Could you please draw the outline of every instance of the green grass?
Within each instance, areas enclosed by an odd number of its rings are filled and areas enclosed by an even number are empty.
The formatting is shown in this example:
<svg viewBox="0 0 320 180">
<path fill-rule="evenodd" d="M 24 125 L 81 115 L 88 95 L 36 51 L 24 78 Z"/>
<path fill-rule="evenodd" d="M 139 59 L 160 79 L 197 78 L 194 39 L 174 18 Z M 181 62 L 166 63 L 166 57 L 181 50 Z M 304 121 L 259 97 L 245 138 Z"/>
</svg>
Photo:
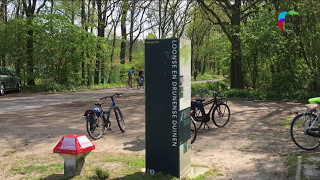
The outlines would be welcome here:
<svg viewBox="0 0 320 180">
<path fill-rule="evenodd" d="M 42 173 L 50 171 L 63 171 L 63 163 L 51 163 L 53 164 L 45 165 L 29 165 L 24 167 L 22 166 L 14 166 L 10 169 L 13 173 L 17 173 L 23 175 L 33 173 L 33 172 Z"/>
<path fill-rule="evenodd" d="M 224 175 L 220 172 L 219 172 L 215 169 L 211 169 L 205 173 L 200 175 L 196 177 L 191 179 L 192 180 L 205 180 L 209 177 L 219 176 L 223 176 Z"/>
<path fill-rule="evenodd" d="M 293 154 L 295 155 L 290 155 L 288 156 L 286 161 L 285 164 L 288 168 L 287 178 L 289 179 L 295 177 L 297 166 L 298 160 L 298 156 L 301 156 L 301 163 L 304 164 L 308 163 L 309 165 L 309 162 L 307 162 L 307 158 L 305 154 Z M 303 167 L 302 165 L 301 177 L 299 177 L 303 180 L 306 179 L 303 173 L 304 171 Z"/>
<path fill-rule="evenodd" d="M 104 158 L 103 161 L 104 162 L 120 162 L 124 164 L 126 166 L 120 172 L 121 175 L 126 175 L 131 174 L 140 170 L 145 167 L 145 158 L 143 157 L 134 156 L 126 155 L 118 154 L 120 155 L 110 154 Z"/>
<path fill-rule="evenodd" d="M 292 113 L 293 114 L 289 114 L 282 119 L 281 120 L 280 125 L 286 127 L 290 127 L 291 125 L 291 123 L 293 119 L 296 115 Z"/>
<path fill-rule="evenodd" d="M 193 164 L 191 162 L 191 167 L 202 167 L 209 168 L 209 167 L 205 165 Z"/>
<path fill-rule="evenodd" d="M 178 180 L 175 177 L 158 173 L 153 175 L 149 175 L 141 171 L 145 166 L 145 158 L 137 154 L 108 153 L 104 152 L 91 152 L 87 157 L 81 175 L 71 178 L 72 180 L 107 179 L 115 179 L 134 180 L 138 179 L 145 180 Z M 63 158 L 55 154 L 49 154 L 36 156 L 32 155 L 23 157 L 18 157 L 14 154 L 10 154 L 10 162 L 0 162 L 0 165 L 6 166 L 5 172 L 9 177 L 13 177 L 17 179 L 29 179 L 38 180 L 46 178 L 49 179 L 71 179 L 63 175 L 64 167 L 63 162 Z M 216 170 L 210 169 L 209 171 L 195 178 L 181 178 L 184 180 L 200 180 L 223 175 Z M 209 166 L 192 164 L 191 167 L 207 167 Z"/>
<path fill-rule="evenodd" d="M 291 178 L 295 176 L 297 166 L 298 156 L 299 155 L 291 155 L 287 157 L 287 159 L 286 163 L 285 163 L 288 168 L 288 171 L 287 178 Z"/>
<path fill-rule="evenodd" d="M 105 179 L 109 178 L 110 174 L 107 170 L 102 170 L 101 168 L 97 167 L 95 171 L 97 178 L 101 180 L 105 180 Z"/>
</svg>

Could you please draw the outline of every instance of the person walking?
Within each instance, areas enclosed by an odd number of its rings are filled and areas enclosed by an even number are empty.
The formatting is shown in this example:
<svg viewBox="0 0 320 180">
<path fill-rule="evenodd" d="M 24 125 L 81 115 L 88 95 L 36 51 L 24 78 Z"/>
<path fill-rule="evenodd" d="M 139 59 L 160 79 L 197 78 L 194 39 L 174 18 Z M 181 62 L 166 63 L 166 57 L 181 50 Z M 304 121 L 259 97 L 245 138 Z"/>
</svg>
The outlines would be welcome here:
<svg viewBox="0 0 320 180">
<path fill-rule="evenodd" d="M 132 77 L 134 74 L 134 67 L 132 67 L 128 72 L 128 86 L 132 88 Z"/>
<path fill-rule="evenodd" d="M 194 81 L 196 81 L 196 78 L 198 74 L 196 70 L 194 70 Z"/>
</svg>

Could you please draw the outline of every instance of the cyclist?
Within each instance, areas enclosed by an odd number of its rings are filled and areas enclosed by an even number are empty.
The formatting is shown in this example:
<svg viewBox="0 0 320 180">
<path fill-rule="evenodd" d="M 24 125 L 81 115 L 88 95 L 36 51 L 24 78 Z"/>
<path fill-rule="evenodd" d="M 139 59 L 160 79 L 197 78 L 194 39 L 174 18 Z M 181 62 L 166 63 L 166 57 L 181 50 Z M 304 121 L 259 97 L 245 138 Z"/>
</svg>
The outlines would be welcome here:
<svg viewBox="0 0 320 180">
<path fill-rule="evenodd" d="M 128 72 L 128 84 L 132 89 L 132 77 L 135 73 L 134 72 L 134 67 L 132 67 Z"/>
<path fill-rule="evenodd" d="M 143 77 L 143 70 L 141 66 L 138 73 L 138 77 L 144 78 Z"/>
<path fill-rule="evenodd" d="M 138 72 L 138 74 L 137 81 L 138 85 L 142 83 L 143 83 L 143 78 L 144 80 L 143 75 L 143 70 L 141 66 Z"/>
</svg>

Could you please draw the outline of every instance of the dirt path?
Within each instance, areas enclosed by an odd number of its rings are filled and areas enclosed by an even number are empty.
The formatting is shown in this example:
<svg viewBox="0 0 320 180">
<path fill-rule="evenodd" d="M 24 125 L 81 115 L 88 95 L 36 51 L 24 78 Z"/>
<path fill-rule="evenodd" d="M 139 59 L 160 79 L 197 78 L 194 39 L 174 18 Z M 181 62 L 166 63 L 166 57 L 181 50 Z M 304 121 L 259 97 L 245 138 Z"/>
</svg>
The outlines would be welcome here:
<svg viewBox="0 0 320 180">
<path fill-rule="evenodd" d="M 215 177 L 221 179 L 286 179 L 287 172 L 287 168 L 284 163 L 286 159 L 287 155 L 300 151 L 291 141 L 289 132 L 287 127 L 281 126 L 281 122 L 284 116 L 286 116 L 295 109 L 303 109 L 306 105 L 288 102 L 260 102 L 236 100 L 232 100 L 228 102 L 231 109 L 231 121 L 226 128 L 217 129 L 211 123 L 211 131 L 205 130 L 200 131 L 195 142 L 192 147 L 192 163 L 203 165 L 218 169 L 225 176 Z M 62 136 L 74 133 L 81 134 L 86 134 L 83 112 L 87 107 L 91 107 L 94 102 L 85 101 L 69 104 L 53 105 L 40 109 L 21 110 L 21 111 L 4 114 L 0 114 L 0 155 L 1 159 L 0 164 L 0 179 L 6 179 L 15 178 L 7 171 L 10 167 L 10 158 L 13 156 L 21 157 L 32 156 L 35 158 L 40 157 L 45 154 L 52 154 L 52 150 Z M 112 131 L 105 135 L 103 139 L 94 141 L 97 152 L 115 152 L 132 153 L 144 155 L 145 151 L 144 136 L 144 95 L 118 97 L 117 101 L 125 117 L 126 125 L 126 131 L 123 135 L 119 130 L 115 121 L 112 121 Z"/>
</svg>

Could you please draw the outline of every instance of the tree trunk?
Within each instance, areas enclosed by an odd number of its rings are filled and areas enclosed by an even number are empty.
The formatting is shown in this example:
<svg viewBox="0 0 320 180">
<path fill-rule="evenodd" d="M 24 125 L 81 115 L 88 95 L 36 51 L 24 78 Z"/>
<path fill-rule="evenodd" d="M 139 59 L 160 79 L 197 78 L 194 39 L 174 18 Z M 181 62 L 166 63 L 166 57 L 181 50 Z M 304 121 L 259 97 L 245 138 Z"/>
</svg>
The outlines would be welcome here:
<svg viewBox="0 0 320 180">
<path fill-rule="evenodd" d="M 0 15 L 1 19 L 3 22 L 7 22 L 7 0 L 3 0 L 3 1 L 0 6 L 1 6 L 0 9 Z M 3 65 L 1 66 L 6 67 L 6 61 L 5 56 L 4 54 L 1 58 L 1 62 L 0 65 Z"/>
<path fill-rule="evenodd" d="M 121 34 L 122 38 L 121 39 L 120 56 L 120 60 L 121 64 L 125 64 L 125 59 L 126 43 L 127 34 L 126 29 L 126 22 L 128 7 L 128 0 L 123 0 L 122 10 L 121 21 Z"/>
<path fill-rule="evenodd" d="M 34 69 L 33 52 L 33 30 L 31 29 L 29 30 L 28 31 L 27 48 L 27 67 L 28 77 L 27 84 L 30 85 L 35 85 L 34 74 Z M 27 24 L 28 22 L 28 26 L 32 28 L 32 17 L 28 17 Z"/>
<path fill-rule="evenodd" d="M 71 0 L 71 5 L 72 3 L 71 8 L 72 6 L 71 15 L 71 23 L 74 24 L 75 24 L 75 15 L 74 4 L 74 0 Z"/>
<path fill-rule="evenodd" d="M 254 63 L 253 74 L 253 78 L 252 76 L 253 80 L 253 89 L 256 89 L 257 82 L 258 76 L 258 49 L 256 49 L 256 51 L 254 55 Z"/>
<path fill-rule="evenodd" d="M 203 60 L 203 65 L 201 75 L 203 75 L 205 71 L 206 67 L 206 63 L 204 58 Z"/>
<path fill-rule="evenodd" d="M 50 13 L 53 14 L 54 4 L 54 0 L 51 0 L 51 2 Z"/>
<path fill-rule="evenodd" d="M 130 42 L 129 49 L 129 62 L 132 62 L 132 56 L 133 46 L 133 42 Z"/>
<path fill-rule="evenodd" d="M 129 62 L 132 62 L 132 54 L 133 38 L 134 24 L 135 18 L 134 20 L 135 12 L 135 2 L 136 1 L 132 2 L 130 13 L 130 25 L 129 40 Z"/>
<path fill-rule="evenodd" d="M 95 75 L 94 82 L 95 84 L 99 84 L 99 77 L 101 74 L 101 82 L 103 78 L 103 73 L 102 75 L 103 69 L 103 61 L 101 64 L 101 59 L 102 59 L 101 55 L 102 53 L 102 49 L 100 45 L 98 45 L 98 51 L 96 57 L 97 57 L 96 62 Z M 101 0 L 97 0 L 98 18 L 98 37 L 104 38 L 105 30 L 105 25 L 104 18 L 102 10 L 102 5 Z"/>
<path fill-rule="evenodd" d="M 86 56 L 85 52 L 82 52 L 82 55 L 83 59 L 82 57 L 81 68 L 81 84 L 84 85 L 85 85 L 85 56 Z M 81 23 L 83 27 L 84 25 L 85 24 L 87 20 L 86 21 L 85 5 L 85 0 L 82 0 L 81 9 Z M 85 29 L 88 33 L 88 28 L 86 27 L 85 28 Z"/>
<path fill-rule="evenodd" d="M 110 70 L 108 83 L 111 83 L 112 73 L 113 69 L 112 65 L 113 67 L 113 62 L 114 52 L 116 44 L 116 29 L 117 25 L 116 24 L 117 24 L 116 22 L 114 26 L 113 28 L 113 32 L 114 30 L 113 35 L 112 48 L 110 58 L 111 68 Z"/>
<path fill-rule="evenodd" d="M 231 66 L 230 70 L 231 80 L 231 88 L 241 89 L 245 86 L 243 86 L 242 65 L 241 62 L 242 58 L 241 47 L 241 41 L 239 36 L 240 30 L 240 10 L 241 0 L 236 0 L 234 5 L 233 8 L 231 20 L 231 26 L 234 33 L 232 33 L 231 38 L 232 49 L 231 56 Z"/>
</svg>

